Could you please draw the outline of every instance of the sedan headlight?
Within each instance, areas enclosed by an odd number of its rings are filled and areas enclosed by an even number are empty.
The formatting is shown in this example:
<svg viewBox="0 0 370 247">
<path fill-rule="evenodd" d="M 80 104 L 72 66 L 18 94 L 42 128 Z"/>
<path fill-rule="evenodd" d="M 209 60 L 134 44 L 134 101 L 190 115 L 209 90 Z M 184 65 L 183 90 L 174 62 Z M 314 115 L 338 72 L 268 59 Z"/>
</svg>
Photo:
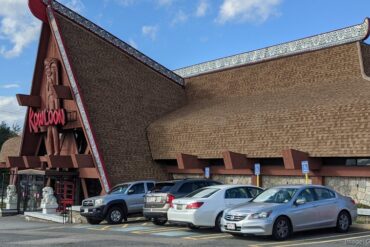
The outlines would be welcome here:
<svg viewBox="0 0 370 247">
<path fill-rule="evenodd" d="M 94 201 L 94 205 L 96 206 L 100 206 L 103 205 L 104 201 L 103 199 L 98 199 Z"/>
<path fill-rule="evenodd" d="M 255 213 L 250 215 L 249 218 L 252 219 L 263 219 L 267 218 L 271 215 L 272 211 L 267 211 L 265 212 Z"/>
</svg>

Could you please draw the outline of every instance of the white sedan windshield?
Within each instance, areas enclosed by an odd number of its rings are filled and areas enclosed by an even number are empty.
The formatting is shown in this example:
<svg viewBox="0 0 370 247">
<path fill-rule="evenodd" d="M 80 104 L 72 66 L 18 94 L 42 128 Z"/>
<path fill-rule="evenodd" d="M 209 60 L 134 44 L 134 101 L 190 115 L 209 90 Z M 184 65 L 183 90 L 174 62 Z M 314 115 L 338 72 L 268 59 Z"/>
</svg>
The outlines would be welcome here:
<svg viewBox="0 0 370 247">
<path fill-rule="evenodd" d="M 296 192 L 298 190 L 295 188 L 272 188 L 265 191 L 256 197 L 253 201 L 254 202 L 273 203 L 286 203 L 290 201 Z"/>
</svg>

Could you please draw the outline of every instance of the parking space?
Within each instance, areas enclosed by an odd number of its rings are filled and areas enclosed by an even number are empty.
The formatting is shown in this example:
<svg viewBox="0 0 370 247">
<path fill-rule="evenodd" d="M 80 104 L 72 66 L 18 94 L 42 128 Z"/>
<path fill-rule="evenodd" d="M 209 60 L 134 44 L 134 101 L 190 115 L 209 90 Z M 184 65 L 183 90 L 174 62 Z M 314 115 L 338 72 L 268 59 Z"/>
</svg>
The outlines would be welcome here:
<svg viewBox="0 0 370 247">
<path fill-rule="evenodd" d="M 194 246 L 239 246 L 264 247 L 281 246 L 279 247 L 300 246 L 320 247 L 327 246 L 370 246 L 370 229 L 360 225 L 356 225 L 346 234 L 339 234 L 331 229 L 320 230 L 298 233 L 294 234 L 289 240 L 281 242 L 277 242 L 268 237 L 257 237 L 253 236 L 235 237 L 209 229 L 190 230 L 186 226 L 174 225 L 157 226 L 141 218 L 132 218 L 127 222 L 117 225 L 109 225 L 104 223 L 99 225 L 90 225 L 86 224 L 72 225 L 68 224 L 64 225 L 50 223 L 36 222 L 25 222 L 24 217 L 16 217 L 0 218 L 0 246 L 52 246 L 94 246 Z"/>
</svg>

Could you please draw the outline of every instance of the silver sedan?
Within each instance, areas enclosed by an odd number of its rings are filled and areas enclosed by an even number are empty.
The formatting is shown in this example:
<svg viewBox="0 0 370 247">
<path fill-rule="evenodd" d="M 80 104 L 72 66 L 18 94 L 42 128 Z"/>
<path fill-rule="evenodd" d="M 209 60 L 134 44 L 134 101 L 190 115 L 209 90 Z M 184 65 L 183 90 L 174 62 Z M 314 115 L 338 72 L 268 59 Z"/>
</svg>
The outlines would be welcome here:
<svg viewBox="0 0 370 247">
<path fill-rule="evenodd" d="M 258 235 L 271 235 L 278 240 L 284 240 L 288 238 L 292 232 L 321 228 L 336 227 L 337 231 L 342 232 L 347 232 L 350 226 L 357 216 L 357 209 L 354 201 L 349 197 L 344 196 L 324 186 L 308 185 L 290 185 L 270 188 L 259 195 L 249 203 L 225 210 L 221 222 L 221 231 L 229 233 L 233 235 L 249 234 Z"/>
</svg>

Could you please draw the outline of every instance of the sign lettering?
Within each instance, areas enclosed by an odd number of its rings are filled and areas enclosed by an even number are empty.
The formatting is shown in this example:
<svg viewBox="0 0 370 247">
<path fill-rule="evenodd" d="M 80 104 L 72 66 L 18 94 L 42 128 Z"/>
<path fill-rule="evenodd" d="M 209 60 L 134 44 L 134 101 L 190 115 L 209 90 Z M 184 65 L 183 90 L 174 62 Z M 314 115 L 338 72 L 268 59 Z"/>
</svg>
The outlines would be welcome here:
<svg viewBox="0 0 370 247">
<path fill-rule="evenodd" d="M 29 127 L 31 132 L 38 132 L 39 128 L 39 127 L 46 126 L 53 126 L 60 125 L 64 126 L 66 123 L 66 117 L 65 110 L 63 109 L 48 110 L 44 110 L 39 112 L 34 112 L 32 108 L 30 108 L 29 113 L 28 119 L 29 121 Z"/>
</svg>

